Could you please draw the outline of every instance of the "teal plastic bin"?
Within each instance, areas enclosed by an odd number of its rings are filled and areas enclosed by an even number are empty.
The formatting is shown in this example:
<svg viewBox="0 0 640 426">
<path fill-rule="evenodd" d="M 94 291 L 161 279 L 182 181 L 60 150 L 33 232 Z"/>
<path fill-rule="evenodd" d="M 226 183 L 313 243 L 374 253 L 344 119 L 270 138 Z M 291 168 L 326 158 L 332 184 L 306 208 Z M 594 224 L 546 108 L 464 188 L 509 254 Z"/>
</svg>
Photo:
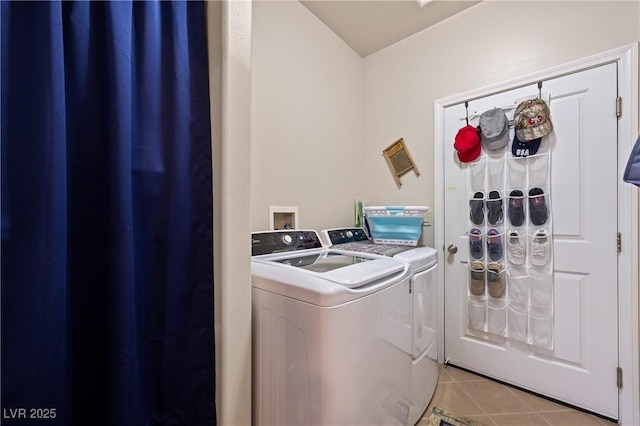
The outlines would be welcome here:
<svg viewBox="0 0 640 426">
<path fill-rule="evenodd" d="M 377 244 L 391 244 L 412 246 L 416 246 L 422 232 L 422 226 L 425 214 L 430 208 L 422 206 L 371 206 L 365 208 L 365 215 L 369 224 L 372 240 Z"/>
</svg>

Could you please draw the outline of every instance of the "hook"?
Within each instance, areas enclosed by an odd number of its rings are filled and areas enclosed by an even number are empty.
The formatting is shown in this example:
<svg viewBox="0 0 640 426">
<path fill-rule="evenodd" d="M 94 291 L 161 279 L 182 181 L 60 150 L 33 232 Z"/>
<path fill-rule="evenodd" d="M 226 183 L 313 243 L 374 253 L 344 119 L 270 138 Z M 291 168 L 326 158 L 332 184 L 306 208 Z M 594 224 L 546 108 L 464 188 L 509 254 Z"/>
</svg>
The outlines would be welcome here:
<svg viewBox="0 0 640 426">
<path fill-rule="evenodd" d="M 539 90 L 539 98 L 542 99 L 542 83 L 543 85 L 542 81 L 539 81 L 537 84 L 537 86 Z"/>
<path fill-rule="evenodd" d="M 468 105 L 468 101 L 465 101 L 466 117 L 466 124 L 469 125 L 469 118 Z"/>
</svg>

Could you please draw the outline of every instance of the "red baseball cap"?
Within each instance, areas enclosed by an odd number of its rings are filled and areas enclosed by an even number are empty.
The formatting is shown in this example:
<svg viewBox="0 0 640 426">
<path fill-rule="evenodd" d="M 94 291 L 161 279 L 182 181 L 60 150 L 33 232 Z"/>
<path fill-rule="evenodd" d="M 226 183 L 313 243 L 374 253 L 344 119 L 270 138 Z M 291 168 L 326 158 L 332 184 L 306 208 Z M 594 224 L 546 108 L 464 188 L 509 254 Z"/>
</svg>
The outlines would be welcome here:
<svg viewBox="0 0 640 426">
<path fill-rule="evenodd" d="M 462 162 L 471 162 L 478 158 L 481 152 L 481 141 L 475 126 L 467 125 L 459 130 L 455 138 L 454 147 L 457 151 L 458 158 Z"/>
</svg>

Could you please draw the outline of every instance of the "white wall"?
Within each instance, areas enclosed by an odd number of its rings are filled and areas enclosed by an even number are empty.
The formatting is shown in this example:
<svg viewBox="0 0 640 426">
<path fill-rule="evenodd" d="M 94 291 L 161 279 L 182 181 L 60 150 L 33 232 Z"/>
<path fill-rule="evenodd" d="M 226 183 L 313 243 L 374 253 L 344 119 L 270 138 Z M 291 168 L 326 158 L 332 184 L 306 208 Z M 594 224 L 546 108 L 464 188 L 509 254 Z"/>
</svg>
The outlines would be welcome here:
<svg viewBox="0 0 640 426">
<path fill-rule="evenodd" d="M 485 1 L 445 21 L 365 58 L 364 132 L 365 184 L 363 195 L 368 204 L 425 204 L 433 207 L 434 199 L 433 167 L 434 159 L 433 107 L 436 100 L 518 77 L 632 43 L 640 41 L 640 14 L 638 1 L 531 1 Z M 416 179 L 411 173 L 403 177 L 403 187 L 398 191 L 380 155 L 381 150 L 400 136 L 404 137 L 410 151 L 423 175 Z"/>
<path fill-rule="evenodd" d="M 251 42 L 251 3 L 243 1 L 210 1 L 206 3 L 208 35 L 213 163 L 214 239 L 214 314 L 217 425 L 251 425 L 251 324 L 250 247 L 247 243 L 249 232 L 249 195 L 246 189 L 250 183 L 250 170 L 246 167 L 241 167 L 250 154 L 250 100 L 251 68 L 250 64 Z"/>
<path fill-rule="evenodd" d="M 259 1 L 253 3 L 252 86 L 252 150 L 251 161 L 237 167 L 251 167 L 251 227 L 253 231 L 269 229 L 269 205 L 298 207 L 300 228 L 320 229 L 353 224 L 354 199 L 360 197 L 363 186 L 362 168 L 362 97 L 363 61 L 359 56 L 303 6 L 297 1 Z"/>
</svg>

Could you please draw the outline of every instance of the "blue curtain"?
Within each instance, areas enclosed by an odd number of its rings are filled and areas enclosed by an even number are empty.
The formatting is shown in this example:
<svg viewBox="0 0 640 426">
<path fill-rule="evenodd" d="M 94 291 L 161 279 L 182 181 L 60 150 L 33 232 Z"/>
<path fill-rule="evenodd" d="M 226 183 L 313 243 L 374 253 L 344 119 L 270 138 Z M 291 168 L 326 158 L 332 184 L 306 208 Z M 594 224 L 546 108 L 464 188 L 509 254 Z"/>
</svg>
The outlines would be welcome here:
<svg viewBox="0 0 640 426">
<path fill-rule="evenodd" d="M 212 173 L 205 13 L 203 2 L 1 2 L 1 10 L 1 338 L 2 423 L 22 425 L 215 425 L 215 389 L 213 311 Z"/>
</svg>

